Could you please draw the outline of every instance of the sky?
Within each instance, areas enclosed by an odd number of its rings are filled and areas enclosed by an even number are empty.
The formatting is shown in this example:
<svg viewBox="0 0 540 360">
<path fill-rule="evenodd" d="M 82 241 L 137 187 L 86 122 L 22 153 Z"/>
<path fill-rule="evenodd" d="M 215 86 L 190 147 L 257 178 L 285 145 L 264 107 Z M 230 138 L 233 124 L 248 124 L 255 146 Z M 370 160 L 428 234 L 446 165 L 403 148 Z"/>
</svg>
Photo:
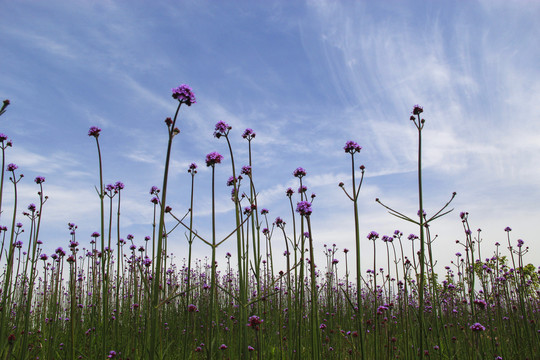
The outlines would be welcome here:
<svg viewBox="0 0 540 360">
<path fill-rule="evenodd" d="M 0 1 L 0 98 L 12 101 L 0 122 L 0 131 L 13 140 L 13 147 L 6 150 L 6 163 L 16 163 L 25 177 L 18 183 L 18 219 L 27 229 L 30 221 L 21 214 L 28 204 L 38 202 L 35 176 L 45 176 L 44 191 L 49 198 L 44 207 L 40 235 L 46 254 L 69 243 L 68 221 L 77 224 L 77 241 L 88 248 L 91 233 L 99 230 L 99 200 L 95 188 L 99 181 L 96 141 L 87 135 L 90 126 L 99 126 L 105 184 L 123 181 L 120 231 L 123 238 L 132 233 L 138 246 L 152 231 L 153 208 L 149 188 L 162 183 L 167 137 L 164 119 L 173 116 L 178 103 L 171 97 L 171 89 L 185 83 L 192 87 L 198 103 L 180 110 L 178 125 L 182 133 L 174 139 L 167 202 L 180 217 L 189 209 L 191 176 L 186 171 L 192 161 L 200 165 L 195 180 L 195 226 L 202 237 L 211 237 L 211 171 L 203 164 L 206 154 L 218 150 L 225 158 L 216 168 L 217 237 L 222 237 L 234 229 L 234 208 L 226 182 L 232 171 L 226 140 L 213 137 L 214 125 L 220 120 L 232 125 L 230 136 L 236 167 L 248 164 L 248 143 L 240 135 L 248 127 L 258 134 L 252 142 L 254 183 L 259 194 L 258 205 L 269 210 L 269 223 L 282 216 L 290 235 L 291 213 L 285 189 L 299 186 L 292 173 L 299 166 L 308 171 L 303 183 L 317 196 L 313 203 L 312 232 L 319 264 L 323 264 L 323 244 L 338 246 L 337 259 L 344 260 L 343 249 L 355 249 L 352 203 L 337 185 L 342 181 L 351 189 L 351 158 L 342 148 L 349 139 L 364 147 L 354 160 L 366 166 L 365 177 L 358 201 L 363 271 L 370 267 L 374 245 L 365 238 L 370 231 L 391 235 L 397 228 L 406 235 L 419 232 L 415 226 L 390 215 L 375 199 L 413 217 L 418 210 L 417 160 L 418 134 L 409 117 L 415 103 L 424 107 L 423 154 L 424 207 L 429 217 L 457 193 L 451 213 L 431 224 L 438 273 L 464 249 L 455 240 L 465 240 L 459 212 L 468 211 L 471 229 L 482 228 L 482 257 L 492 256 L 497 241 L 508 255 L 506 226 L 512 227 L 510 238 L 513 245 L 521 238 L 530 249 L 524 261 L 540 265 L 540 252 L 537 248 L 540 193 L 540 47 L 540 3 L 535 1 L 248 1 Z M 178 229 L 169 237 L 169 248 L 180 265 L 187 254 L 185 231 Z M 11 224 L 13 203 L 13 184 L 6 182 L 0 224 Z M 276 262 L 283 261 L 284 240 L 276 233 L 272 242 Z M 236 253 L 234 239 L 220 246 L 218 260 L 223 261 L 225 252 Z M 205 244 L 194 242 L 195 256 L 202 259 L 211 252 Z M 376 242 L 379 265 L 386 255 L 383 242 Z M 27 244 L 28 230 L 21 238 Z"/>
</svg>

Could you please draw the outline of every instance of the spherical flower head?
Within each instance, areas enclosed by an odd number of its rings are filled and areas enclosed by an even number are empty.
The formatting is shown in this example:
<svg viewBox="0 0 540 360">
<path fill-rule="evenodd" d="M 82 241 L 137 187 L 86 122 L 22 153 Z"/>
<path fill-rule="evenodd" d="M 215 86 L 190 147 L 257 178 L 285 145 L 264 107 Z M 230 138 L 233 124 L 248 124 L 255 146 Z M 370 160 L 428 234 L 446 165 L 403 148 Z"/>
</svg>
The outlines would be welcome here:
<svg viewBox="0 0 540 360">
<path fill-rule="evenodd" d="M 28 206 L 28 210 L 32 212 L 36 211 L 36 205 L 32 203 Z"/>
<path fill-rule="evenodd" d="M 105 190 L 109 192 L 111 192 L 115 190 L 115 186 L 112 184 L 108 184 L 105 186 Z"/>
<path fill-rule="evenodd" d="M 0 133 L 0 142 L 3 142 L 8 139 L 7 135 L 6 135 L 2 133 Z"/>
<path fill-rule="evenodd" d="M 479 323 L 475 323 L 469 327 L 471 328 L 470 329 L 475 332 L 485 331 L 486 328 L 483 325 Z"/>
<path fill-rule="evenodd" d="M 35 178 L 34 181 L 37 184 L 43 184 L 41 183 L 45 182 L 45 178 L 40 176 L 39 176 Z"/>
<path fill-rule="evenodd" d="M 197 170 L 197 166 L 196 163 L 191 163 L 189 166 L 188 173 L 196 174 L 197 173 L 196 168 Z"/>
<path fill-rule="evenodd" d="M 275 220 L 274 224 L 279 227 L 281 227 L 285 225 L 285 223 L 282 218 L 278 217 Z"/>
<path fill-rule="evenodd" d="M 241 170 L 241 173 L 247 176 L 251 176 L 251 166 L 247 165 L 249 166 L 243 166 Z"/>
<path fill-rule="evenodd" d="M 353 154 L 356 152 L 360 152 L 362 148 L 362 147 L 357 144 L 356 142 L 352 141 L 347 141 L 344 147 L 345 152 L 348 153 Z"/>
<path fill-rule="evenodd" d="M 301 201 L 297 203 L 296 213 L 297 212 L 303 216 L 307 216 L 311 215 L 312 211 L 311 207 L 311 203 L 307 201 Z"/>
<path fill-rule="evenodd" d="M 393 242 L 393 237 L 392 237 L 385 235 L 382 237 L 382 241 L 385 242 Z"/>
<path fill-rule="evenodd" d="M 300 187 L 299 187 L 297 191 L 299 192 L 297 193 L 305 193 L 307 190 L 307 186 L 303 185 Z"/>
<path fill-rule="evenodd" d="M 228 186 L 233 186 L 237 181 L 242 179 L 240 175 L 238 178 L 236 178 L 232 176 L 230 176 L 226 184 Z"/>
<path fill-rule="evenodd" d="M 509 227 L 507 227 L 503 230 L 506 232 L 509 232 L 513 230 Z"/>
<path fill-rule="evenodd" d="M 288 188 L 286 191 L 286 195 L 289 197 L 290 197 L 294 194 L 294 190 L 292 188 Z"/>
<path fill-rule="evenodd" d="M 181 103 L 185 103 L 188 107 L 197 102 L 196 101 L 195 96 L 192 90 L 188 85 L 184 84 L 183 84 L 178 87 L 172 89 L 172 97 L 177 100 Z"/>
<path fill-rule="evenodd" d="M 418 105 L 414 105 L 413 109 L 412 114 L 416 115 L 420 115 L 423 111 L 423 109 L 420 105 L 416 104 Z"/>
<path fill-rule="evenodd" d="M 294 176 L 300 178 L 306 176 L 306 170 L 300 167 L 298 167 L 293 173 Z"/>
<path fill-rule="evenodd" d="M 91 237 L 96 238 L 100 236 L 101 235 L 97 232 L 93 232 L 91 235 Z"/>
<path fill-rule="evenodd" d="M 125 185 L 121 182 L 119 181 L 117 182 L 116 182 L 114 186 L 115 186 L 115 190 L 118 191 L 124 189 Z"/>
<path fill-rule="evenodd" d="M 11 163 L 7 165 L 7 171 L 11 171 L 12 172 L 17 169 L 18 169 L 18 166 L 16 164 L 12 163 Z"/>
<path fill-rule="evenodd" d="M 220 346 L 220 350 L 226 350 L 228 348 L 225 344 L 221 344 Z"/>
<path fill-rule="evenodd" d="M 88 136 L 95 136 L 93 137 L 98 138 L 101 131 L 101 129 L 95 126 L 91 126 L 88 133 Z"/>
<path fill-rule="evenodd" d="M 195 312 L 197 311 L 197 307 L 193 304 L 189 304 L 188 307 L 188 312 Z"/>
<path fill-rule="evenodd" d="M 222 136 L 227 136 L 230 129 L 232 129 L 232 127 L 227 124 L 223 121 L 219 121 L 215 126 L 215 130 L 214 135 L 217 139 L 218 138 Z"/>
<path fill-rule="evenodd" d="M 517 247 L 522 247 L 524 243 L 525 242 L 521 239 L 518 239 L 517 242 L 517 244 L 518 242 Z"/>
<path fill-rule="evenodd" d="M 250 317 L 249 317 L 247 326 L 254 328 L 256 330 L 260 329 L 259 328 L 258 326 L 263 323 L 263 320 L 258 316 L 254 315 Z"/>
<path fill-rule="evenodd" d="M 262 208 L 260 212 L 262 216 L 263 215 L 270 213 L 269 212 L 269 210 L 265 208 L 263 208 L 263 210 Z"/>
<path fill-rule="evenodd" d="M 371 231 L 367 236 L 367 237 L 369 240 L 373 240 L 373 241 L 379 238 L 379 234 L 377 232 L 373 231 Z"/>
<path fill-rule="evenodd" d="M 242 135 L 243 138 L 248 140 L 249 141 L 255 138 L 256 134 L 252 129 L 248 128 L 247 128 Z"/>
<path fill-rule="evenodd" d="M 216 152 L 211 152 L 213 153 L 209 153 L 206 157 L 206 164 L 208 167 L 217 164 L 221 163 L 223 156 Z"/>
<path fill-rule="evenodd" d="M 251 346 L 248 346 L 248 351 L 252 352 L 253 350 L 254 352 L 255 348 Z"/>
<path fill-rule="evenodd" d="M 49 258 L 48 257 L 47 255 L 43 253 L 43 254 L 40 255 L 40 259 L 44 261 L 45 261 Z"/>
</svg>

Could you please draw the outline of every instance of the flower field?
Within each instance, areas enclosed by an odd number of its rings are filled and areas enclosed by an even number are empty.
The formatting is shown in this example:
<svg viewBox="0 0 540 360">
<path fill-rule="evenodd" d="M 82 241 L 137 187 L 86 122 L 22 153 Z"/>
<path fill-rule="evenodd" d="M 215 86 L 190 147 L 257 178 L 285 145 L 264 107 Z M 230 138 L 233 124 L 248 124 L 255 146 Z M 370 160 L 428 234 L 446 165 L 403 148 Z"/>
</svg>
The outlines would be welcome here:
<svg viewBox="0 0 540 360">
<path fill-rule="evenodd" d="M 26 180 L 16 163 L 6 162 L 6 156 L 13 144 L 7 135 L 1 134 L 2 172 L 0 183 L 0 268 L 0 359 L 396 359 L 540 359 L 540 268 L 525 262 L 524 255 L 530 250 L 523 240 L 513 238 L 511 228 L 505 228 L 507 243 L 497 244 L 494 254 L 483 251 L 481 230 L 472 230 L 466 212 L 459 213 L 464 235 L 456 244 L 455 260 L 436 269 L 432 249 L 431 223 L 452 212 L 453 193 L 434 215 L 424 213 L 422 183 L 422 131 L 426 123 L 421 105 L 414 106 L 408 120 L 418 131 L 418 213 L 410 217 L 380 199 L 375 200 L 390 213 L 389 221 L 414 223 L 418 228 L 416 234 L 403 234 L 399 229 L 387 236 L 370 229 L 361 229 L 358 199 L 367 169 L 356 161 L 363 147 L 351 140 L 344 144 L 344 152 L 351 160 L 350 184 L 336 183 L 343 191 L 343 201 L 350 201 L 355 248 L 348 249 L 337 243 L 315 249 L 311 214 L 317 211 L 315 199 L 303 181 L 310 173 L 301 167 L 291 172 L 299 187 L 283 189 L 283 200 L 290 204 L 290 212 L 273 218 L 257 202 L 257 190 L 252 174 L 258 165 L 251 162 L 252 142 L 257 140 L 253 129 L 238 131 L 221 120 L 215 126 L 214 138 L 226 144 L 228 153 L 209 152 L 203 164 L 211 170 L 212 216 L 210 237 L 201 236 L 193 224 L 198 211 L 194 191 L 199 165 L 192 163 L 186 170 L 191 178 L 191 203 L 178 213 L 167 204 L 173 143 L 180 131 L 182 113 L 198 103 L 190 86 L 182 85 L 171 90 L 176 112 L 164 121 L 168 142 L 156 145 L 166 147 L 163 183 L 148 190 L 153 211 L 153 235 L 143 238 L 121 232 L 122 182 L 105 185 L 102 166 L 101 129 L 93 125 L 87 134 L 96 147 L 99 167 L 95 169 L 97 197 L 100 204 L 100 230 L 90 235 L 77 233 L 77 224 L 68 224 L 69 242 L 52 253 L 45 253 L 40 239 L 41 215 L 47 204 L 47 180 L 39 175 L 34 181 L 39 193 L 36 204 L 18 204 L 18 185 Z M 227 236 L 218 239 L 216 230 L 215 191 L 224 185 L 215 179 L 215 167 L 231 167 L 228 185 L 236 214 Z M 182 262 L 173 262 L 167 251 L 168 242 L 179 233 L 188 233 Z M 233 136 L 245 138 L 249 156 L 240 165 L 229 140 Z M 208 249 L 207 260 L 192 258 L 193 247 Z M 6 99 L 1 107 L 2 120 L 8 119 L 10 102 Z M 360 242 L 372 242 L 373 252 L 361 253 Z M 217 266 L 217 248 L 229 250 Z M 2 211 L 2 203 L 13 203 L 13 214 Z M 315 263 L 315 253 L 324 251 L 325 262 Z M 7 186 L 13 188 L 13 198 L 2 197 Z M 377 262 L 377 251 L 384 251 L 386 262 Z"/>
</svg>

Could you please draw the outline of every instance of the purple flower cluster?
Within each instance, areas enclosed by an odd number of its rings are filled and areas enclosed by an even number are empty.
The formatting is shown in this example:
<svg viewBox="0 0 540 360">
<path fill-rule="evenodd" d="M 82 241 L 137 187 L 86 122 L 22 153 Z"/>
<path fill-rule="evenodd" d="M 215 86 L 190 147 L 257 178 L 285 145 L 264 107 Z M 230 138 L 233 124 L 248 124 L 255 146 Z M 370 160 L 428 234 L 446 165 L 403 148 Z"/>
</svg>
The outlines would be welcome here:
<svg viewBox="0 0 540 360">
<path fill-rule="evenodd" d="M 471 330 L 476 332 L 485 331 L 486 328 L 481 324 L 479 323 L 474 323 L 474 324 L 470 326 L 470 328 Z"/>
<path fill-rule="evenodd" d="M 371 231 L 367 236 L 367 237 L 369 240 L 373 240 L 373 241 L 379 238 L 379 234 L 377 232 L 373 231 Z"/>
<path fill-rule="evenodd" d="M 219 121 L 215 126 L 214 136 L 217 138 L 219 138 L 222 136 L 227 136 L 230 129 L 232 129 L 232 127 L 223 121 Z"/>
<path fill-rule="evenodd" d="M 12 172 L 18 168 L 18 166 L 16 164 L 12 163 L 11 163 L 7 165 L 7 171 L 11 171 Z"/>
<path fill-rule="evenodd" d="M 207 154 L 206 159 L 206 164 L 208 167 L 217 164 L 221 163 L 223 156 L 216 152 L 212 152 L 212 153 Z"/>
<path fill-rule="evenodd" d="M 241 173 L 247 176 L 250 176 L 251 174 L 251 166 L 247 165 L 249 166 L 243 166 L 241 170 Z"/>
<path fill-rule="evenodd" d="M 195 96 L 192 90 L 188 85 L 184 84 L 183 84 L 178 87 L 172 89 L 172 97 L 177 100 L 181 103 L 185 103 L 188 107 L 197 102 L 196 101 Z"/>
<path fill-rule="evenodd" d="M 242 135 L 243 138 L 248 140 L 249 141 L 255 138 L 256 134 L 252 129 L 248 128 L 247 128 Z"/>
<path fill-rule="evenodd" d="M 344 147 L 345 152 L 348 153 L 353 154 L 356 152 L 360 152 L 362 148 L 362 147 L 357 144 L 356 142 L 352 141 L 347 141 Z"/>
<path fill-rule="evenodd" d="M 311 203 L 307 201 L 301 201 L 297 203 L 296 213 L 297 212 L 303 216 L 307 216 L 311 215 L 312 211 L 311 207 Z"/>
<path fill-rule="evenodd" d="M 416 104 L 418 105 L 414 105 L 413 109 L 412 114 L 416 115 L 420 115 L 423 111 L 423 109 L 420 105 Z"/>
<path fill-rule="evenodd" d="M 300 178 L 306 176 L 306 170 L 300 167 L 298 167 L 293 173 L 294 176 Z"/>
<path fill-rule="evenodd" d="M 88 133 L 88 136 L 95 136 L 93 137 L 98 138 L 101 131 L 101 129 L 95 126 L 91 126 Z"/>
<path fill-rule="evenodd" d="M 250 317 L 249 317 L 247 326 L 251 327 L 255 330 L 259 330 L 259 325 L 263 323 L 263 320 L 258 316 L 254 315 Z"/>
</svg>

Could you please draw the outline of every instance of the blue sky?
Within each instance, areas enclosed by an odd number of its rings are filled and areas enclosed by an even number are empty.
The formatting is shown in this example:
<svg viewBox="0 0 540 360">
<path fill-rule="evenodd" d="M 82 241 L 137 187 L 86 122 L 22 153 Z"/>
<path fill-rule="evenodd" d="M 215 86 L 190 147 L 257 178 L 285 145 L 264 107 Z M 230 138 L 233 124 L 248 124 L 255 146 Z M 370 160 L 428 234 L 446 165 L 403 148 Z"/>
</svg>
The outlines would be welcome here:
<svg viewBox="0 0 540 360">
<path fill-rule="evenodd" d="M 181 109 L 179 124 L 182 134 L 175 139 L 168 201 L 178 215 L 187 211 L 190 179 L 186 169 L 191 161 L 201 165 L 196 181 L 196 225 L 201 234 L 209 234 L 210 172 L 204 165 L 205 154 L 216 150 L 225 156 L 224 164 L 218 167 L 218 233 L 231 232 L 233 207 L 225 183 L 230 174 L 230 157 L 224 140 L 212 138 L 215 122 L 222 120 L 230 124 L 236 164 L 247 165 L 247 142 L 240 137 L 245 128 L 253 128 L 258 135 L 253 142 L 254 172 L 260 207 L 269 208 L 271 221 L 278 215 L 291 222 L 285 189 L 298 186 L 291 172 L 300 166 L 307 170 L 306 185 L 318 195 L 313 205 L 314 238 L 322 256 L 322 244 L 336 243 L 339 248 L 354 249 L 352 205 L 336 184 L 350 181 L 350 156 L 341 149 L 347 140 L 355 140 L 364 148 L 356 161 L 367 168 L 361 196 L 362 252 L 371 259 L 371 244 L 365 237 L 371 229 L 386 235 L 399 228 L 406 234 L 417 230 L 390 215 L 374 201 L 375 197 L 405 213 L 417 213 L 416 156 L 416 131 L 409 119 L 413 104 L 424 106 L 424 175 L 426 212 L 433 213 L 456 191 L 455 211 L 432 225 L 432 233 L 439 235 L 434 245 L 440 271 L 461 248 L 454 241 L 463 238 L 459 211 L 469 211 L 472 229 L 482 228 L 484 257 L 493 253 L 493 243 L 506 241 L 504 228 L 510 225 L 514 244 L 519 237 L 532 247 L 525 261 L 540 263 L 537 245 L 540 192 L 540 90 L 538 1 L 436 1 L 228 1 L 24 1 L 2 2 L 0 16 L 0 96 L 13 102 L 1 119 L 0 127 L 15 143 L 7 152 L 7 162 L 17 163 L 25 177 L 20 184 L 20 209 L 37 200 L 37 187 L 31 180 L 38 175 L 46 177 L 45 192 L 49 197 L 43 213 L 42 237 L 46 252 L 68 243 L 67 222 L 77 223 L 79 242 L 88 244 L 91 232 L 99 230 L 99 201 L 93 186 L 99 183 L 95 140 L 87 136 L 89 126 L 100 126 L 105 183 L 124 182 L 121 235 L 134 234 L 137 243 L 151 233 L 152 209 L 148 192 L 152 185 L 161 185 L 166 145 L 165 119 L 177 109 L 169 89 L 186 82 L 196 93 L 197 104 Z M 171 236 L 171 249 L 181 260 L 187 245 L 182 230 Z M 6 196 L 0 223 L 9 223 L 12 197 Z M 209 253 L 200 242 L 195 248 L 199 258 Z M 280 254 L 285 244 L 276 238 L 273 251 Z M 236 249 L 232 241 L 219 249 L 224 253 Z"/>
</svg>

